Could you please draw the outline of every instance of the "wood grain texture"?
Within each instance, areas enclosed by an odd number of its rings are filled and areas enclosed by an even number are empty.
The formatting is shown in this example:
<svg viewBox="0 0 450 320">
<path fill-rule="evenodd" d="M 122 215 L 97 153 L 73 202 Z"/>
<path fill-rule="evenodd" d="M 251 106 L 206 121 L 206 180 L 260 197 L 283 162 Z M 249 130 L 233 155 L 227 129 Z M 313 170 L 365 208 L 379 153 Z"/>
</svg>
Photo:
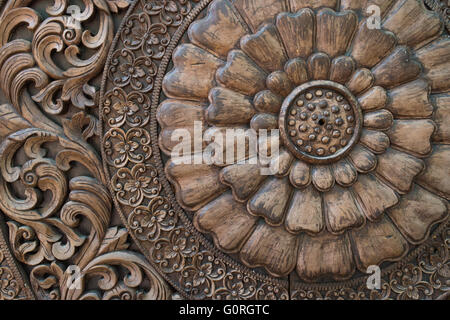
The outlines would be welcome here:
<svg viewBox="0 0 450 320">
<path fill-rule="evenodd" d="M 0 207 L 0 232 L 10 239 L 0 239 L 0 299 L 24 298 L 25 292 L 13 263 L 23 269 L 35 297 L 41 299 L 245 299 L 392 299 L 447 299 L 446 284 L 449 185 L 448 138 L 449 42 L 442 15 L 429 11 L 417 0 L 362 1 L 344 0 L 217 0 L 155 1 L 89 0 L 72 3 L 65 0 L 9 1 L 2 6 L 0 17 Z M 178 164 L 172 151 L 178 147 L 186 161 L 204 150 L 206 156 L 223 155 L 238 145 L 228 136 L 226 149 L 217 153 L 208 137 L 234 129 L 244 129 L 269 130 L 269 145 L 276 146 L 278 137 L 271 129 L 285 129 L 294 144 L 314 157 L 304 157 L 281 142 L 279 154 L 273 151 L 249 165 L 249 139 L 245 143 L 245 155 L 232 157 L 227 163 L 201 164 Z M 382 291 L 367 290 L 363 273 L 370 264 L 382 266 Z M 367 29 L 371 3 L 380 6 L 382 29 Z M 193 140 L 178 140 L 180 131 L 193 135 L 196 129 L 206 137 L 195 151 Z M 81 271 L 81 288 L 74 290 L 67 276 L 73 266 Z M 347 145 L 349 152 L 322 163 L 323 155 L 334 154 Z M 311 89 L 299 93 L 296 87 L 312 85 Z M 263 134 L 253 142 L 264 142 Z"/>
</svg>

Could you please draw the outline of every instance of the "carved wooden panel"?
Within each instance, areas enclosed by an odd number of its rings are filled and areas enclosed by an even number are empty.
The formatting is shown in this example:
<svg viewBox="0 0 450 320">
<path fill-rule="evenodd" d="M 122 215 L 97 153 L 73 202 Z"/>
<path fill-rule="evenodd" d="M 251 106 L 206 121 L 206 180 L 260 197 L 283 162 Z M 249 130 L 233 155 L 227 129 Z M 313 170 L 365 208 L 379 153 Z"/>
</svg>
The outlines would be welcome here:
<svg viewBox="0 0 450 320">
<path fill-rule="evenodd" d="M 66 0 L 8 1 L 3 6 L 0 21 L 0 208 L 2 215 L 0 241 L 1 299 L 85 299 L 448 299 L 450 288 L 448 205 L 450 194 L 450 50 L 448 10 L 437 1 L 397 0 L 382 1 L 212 0 L 85 0 L 82 5 Z M 375 266 L 381 269 L 381 288 L 367 287 L 368 269 Z M 256 132 L 246 138 L 241 151 L 236 139 L 226 136 L 232 130 Z M 194 140 L 181 140 L 180 133 L 188 133 Z M 216 139 L 195 140 L 197 134 Z M 226 137 L 218 150 L 219 137 Z"/>
<path fill-rule="evenodd" d="M 108 188 L 108 181 L 103 169 L 98 131 L 98 105 L 101 73 L 124 10 L 130 5 L 126 0 L 84 1 L 82 5 L 64 0 L 46 1 L 12 1 L 5 2 L 0 19 L 0 68 L 2 92 L 0 110 L 0 209 L 6 221 L 2 222 L 0 263 L 1 287 L 0 295 L 2 299 L 35 297 L 41 299 L 168 299 L 171 290 L 134 244 L 131 248 L 128 232 L 117 217 Z M 27 276 L 22 280 L 12 259 L 11 253 Z M 4 245 L 8 238 L 10 252 Z"/>
</svg>

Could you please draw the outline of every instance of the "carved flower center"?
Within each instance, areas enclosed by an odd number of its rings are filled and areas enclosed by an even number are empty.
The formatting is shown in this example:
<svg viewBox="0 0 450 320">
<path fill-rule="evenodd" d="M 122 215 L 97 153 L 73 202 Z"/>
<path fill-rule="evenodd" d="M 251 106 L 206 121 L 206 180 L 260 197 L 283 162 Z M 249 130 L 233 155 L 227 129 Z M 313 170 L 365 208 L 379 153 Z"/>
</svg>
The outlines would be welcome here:
<svg viewBox="0 0 450 320">
<path fill-rule="evenodd" d="M 340 84 L 330 81 L 319 80 L 306 83 L 294 89 L 284 101 L 280 112 L 279 121 L 280 133 L 284 143 L 295 156 L 310 163 L 328 163 L 337 161 L 350 151 L 353 145 L 358 141 L 362 124 L 362 114 L 357 101 L 350 91 Z"/>
</svg>

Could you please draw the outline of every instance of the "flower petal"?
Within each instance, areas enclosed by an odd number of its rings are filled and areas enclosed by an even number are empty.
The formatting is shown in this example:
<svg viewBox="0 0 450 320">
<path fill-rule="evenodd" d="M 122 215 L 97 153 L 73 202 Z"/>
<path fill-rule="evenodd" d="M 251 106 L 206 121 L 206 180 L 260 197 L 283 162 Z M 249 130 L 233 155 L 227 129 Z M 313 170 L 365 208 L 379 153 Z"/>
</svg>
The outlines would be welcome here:
<svg viewBox="0 0 450 320">
<path fill-rule="evenodd" d="M 429 87 L 428 82 L 423 79 L 418 79 L 390 90 L 388 93 L 390 98 L 386 107 L 394 116 L 401 117 L 409 117 L 413 118 L 424 117 L 429 117 L 433 111 L 433 107 L 429 100 Z"/>
<path fill-rule="evenodd" d="M 350 91 L 356 95 L 364 91 L 373 85 L 374 78 L 372 74 L 368 69 L 363 68 L 355 71 L 355 72 L 347 83 L 347 85 L 346 85 Z"/>
<path fill-rule="evenodd" d="M 341 56 L 334 59 L 331 64 L 330 75 L 330 80 L 336 82 L 343 84 L 347 82 L 347 81 L 353 73 L 356 65 L 354 60 L 350 57 L 346 56 Z"/>
<path fill-rule="evenodd" d="M 314 54 L 309 57 L 307 63 L 308 73 L 310 77 L 310 79 L 315 80 L 324 80 L 328 79 L 328 75 L 330 67 L 330 61 L 329 57 L 325 54 L 320 52 Z"/>
<path fill-rule="evenodd" d="M 368 6 L 369 5 L 376 5 L 380 10 L 380 14 L 382 18 L 392 6 L 393 2 L 397 1 L 395 0 L 369 0 Z M 373 10 L 372 12 L 367 12 L 365 13 L 373 14 Z"/>
<path fill-rule="evenodd" d="M 331 188 L 334 184 L 334 177 L 330 167 L 326 165 L 323 165 L 319 166 L 314 166 L 312 170 L 311 179 L 312 177 L 312 182 L 317 189 L 324 192 L 330 190 Z"/>
<path fill-rule="evenodd" d="M 249 57 L 239 50 L 233 50 L 229 53 L 226 65 L 223 67 L 218 69 L 216 76 L 217 80 L 226 87 L 242 93 L 251 96 L 264 89 L 265 85 L 266 73 L 259 68 Z"/>
<path fill-rule="evenodd" d="M 380 222 L 368 223 L 360 230 L 353 230 L 350 235 L 357 265 L 360 271 L 366 273 L 369 266 L 374 265 L 378 265 L 385 261 L 397 261 L 403 257 L 407 252 L 409 247 L 407 242 L 400 233 L 386 217 L 383 217 Z"/>
<path fill-rule="evenodd" d="M 156 116 L 159 123 L 161 127 L 165 128 L 170 127 L 178 127 L 176 128 L 184 127 L 193 126 L 194 121 L 199 121 L 203 122 L 204 118 L 203 114 L 205 105 L 200 103 L 185 100 L 167 99 L 160 104 L 157 110 Z"/>
<path fill-rule="evenodd" d="M 436 110 L 433 116 L 434 123 L 436 124 L 436 129 L 433 135 L 433 141 L 445 144 L 450 144 L 450 95 L 443 94 L 445 95 L 434 96 L 435 106 L 436 106 Z"/>
<path fill-rule="evenodd" d="M 201 164 L 177 164 L 172 159 L 167 162 L 165 169 L 166 175 L 170 182 L 175 186 L 176 192 L 176 197 L 179 204 L 184 208 L 188 210 L 195 211 L 199 209 L 226 190 L 227 187 L 219 182 L 219 169 L 211 165 Z"/>
<path fill-rule="evenodd" d="M 346 234 L 337 236 L 327 233 L 323 233 L 316 237 L 304 236 L 300 245 L 296 270 L 300 278 L 309 282 L 316 280 L 321 277 L 326 276 L 332 277 L 335 280 L 344 280 L 350 278 L 353 274 L 355 270 L 350 243 Z"/>
<path fill-rule="evenodd" d="M 252 119 L 250 123 L 251 128 L 257 132 L 262 129 L 270 130 L 279 128 L 278 127 L 278 117 L 272 114 L 262 113 L 255 115 Z"/>
<path fill-rule="evenodd" d="M 283 97 L 285 97 L 290 94 L 294 87 L 293 83 L 290 80 L 287 74 L 283 71 L 277 71 L 273 72 L 267 77 L 266 82 L 267 87 L 273 92 Z"/>
<path fill-rule="evenodd" d="M 368 6 L 367 5 L 373 2 L 373 0 L 341 0 L 340 3 L 340 11 L 347 10 L 352 10 L 356 11 L 359 10 L 364 9 Z"/>
<path fill-rule="evenodd" d="M 125 147 L 125 142 L 121 141 L 119 142 L 118 142 L 114 145 L 114 149 L 115 151 L 121 153 L 119 154 L 124 154 L 126 152 Z"/>
<path fill-rule="evenodd" d="M 367 67 L 372 67 L 382 60 L 394 47 L 396 43 L 396 40 L 394 34 L 386 30 L 374 28 L 369 29 L 367 26 L 367 18 L 360 26 L 353 41 L 353 45 L 351 55 L 359 65 Z"/>
<path fill-rule="evenodd" d="M 353 149 L 350 154 L 350 158 L 358 171 L 364 173 L 368 172 L 372 170 L 376 167 L 377 163 L 377 159 L 375 155 L 370 151 L 364 147 L 359 144 L 357 144 Z"/>
<path fill-rule="evenodd" d="M 385 90 L 381 87 L 377 86 L 375 86 L 362 95 L 358 97 L 358 101 L 361 107 L 364 111 L 374 110 L 379 109 L 385 107 L 387 100 L 387 94 Z"/>
<path fill-rule="evenodd" d="M 271 177 L 264 182 L 257 192 L 249 201 L 247 205 L 249 212 L 257 216 L 262 216 L 269 225 L 280 225 L 283 220 L 286 207 L 291 194 L 292 189 L 287 178 L 279 179 L 281 178 Z"/>
<path fill-rule="evenodd" d="M 260 169 L 262 168 L 257 164 L 253 164 L 249 161 L 246 163 L 239 163 L 228 166 L 222 169 L 220 173 L 220 179 L 223 184 L 230 186 L 233 192 L 234 197 L 239 201 L 245 201 L 256 191 L 259 186 L 268 176 L 261 175 Z"/>
<path fill-rule="evenodd" d="M 231 90 L 220 87 L 215 87 L 210 91 L 209 98 L 210 104 L 206 111 L 205 110 L 206 119 L 210 124 L 215 125 L 247 124 L 256 112 L 252 105 L 250 98 Z"/>
<path fill-rule="evenodd" d="M 252 268 L 263 266 L 272 276 L 280 277 L 288 275 L 295 267 L 298 248 L 298 237 L 289 233 L 282 227 L 272 227 L 261 221 L 246 243 L 241 250 L 240 255 L 241 261 L 246 265 Z"/>
<path fill-rule="evenodd" d="M 357 182 L 352 187 L 356 194 L 363 210 L 367 218 L 371 221 L 377 220 L 387 208 L 391 207 L 398 202 L 398 197 L 394 191 L 383 183 L 377 178 L 369 173 L 364 175 L 359 175 Z"/>
<path fill-rule="evenodd" d="M 402 46 L 396 48 L 391 54 L 384 59 L 371 70 L 375 78 L 375 85 L 378 85 L 387 88 L 393 87 L 397 85 L 411 80 L 417 77 L 421 71 L 421 67 L 419 63 L 413 59 L 410 50 L 407 48 Z"/>
<path fill-rule="evenodd" d="M 290 58 L 295 58 L 300 57 L 305 58 L 309 56 L 314 48 L 315 30 L 314 12 L 311 9 L 307 8 L 301 10 L 294 14 L 290 13 L 282 13 L 277 16 L 276 25 L 280 35 L 286 48 L 287 53 Z"/>
<path fill-rule="evenodd" d="M 319 192 L 312 187 L 309 187 L 303 190 L 296 190 L 294 193 L 286 214 L 285 226 L 288 231 L 294 233 L 299 233 L 303 231 L 315 234 L 321 232 L 324 226 L 324 222 L 322 212 L 322 200 Z"/>
<path fill-rule="evenodd" d="M 282 103 L 282 97 L 279 96 L 275 94 L 269 90 L 259 91 L 255 96 L 253 102 L 256 109 L 261 112 L 276 113 L 278 113 L 281 107 Z"/>
<path fill-rule="evenodd" d="M 430 139 L 435 129 L 433 121 L 427 119 L 419 120 L 395 120 L 392 127 L 388 133 L 392 145 L 394 145 L 418 155 L 423 156 L 427 155 L 431 150 L 431 146 Z"/>
<path fill-rule="evenodd" d="M 424 67 L 424 74 L 430 81 L 431 87 L 433 92 L 447 92 L 450 88 L 450 39 L 448 36 L 444 36 L 434 41 L 425 47 L 416 52 L 417 57 Z"/>
<path fill-rule="evenodd" d="M 266 134 L 261 134 L 264 132 L 260 132 L 258 138 L 258 154 L 260 155 L 261 159 L 266 159 L 266 158 L 271 156 L 272 152 L 273 151 L 277 151 L 280 146 L 280 140 L 279 135 L 277 130 L 276 129 L 273 133 L 272 130 Z"/>
<path fill-rule="evenodd" d="M 344 232 L 346 229 L 361 226 L 365 221 L 364 213 L 361 213 L 352 194 L 349 189 L 341 187 L 337 185 L 328 192 L 323 194 L 324 212 L 328 231 L 334 234 L 338 234 Z"/>
<path fill-rule="evenodd" d="M 337 0 L 289 0 L 292 12 L 296 12 L 302 8 L 309 8 L 316 9 L 324 7 L 328 7 L 334 9 L 337 7 Z"/>
<path fill-rule="evenodd" d="M 345 159 L 340 161 L 333 165 L 333 171 L 336 182 L 342 186 L 348 187 L 349 186 L 353 184 L 356 180 L 358 176 L 357 170 Z"/>
<path fill-rule="evenodd" d="M 129 181 L 124 184 L 124 190 L 134 192 L 138 191 L 137 190 L 137 188 L 135 186 L 135 181 L 133 180 L 127 180 Z"/>
<path fill-rule="evenodd" d="M 208 8 L 208 13 L 206 17 L 191 24 L 188 32 L 191 42 L 207 50 L 211 50 L 218 55 L 226 58 L 228 52 L 238 43 L 239 39 L 247 33 L 244 27 L 243 27 L 234 11 L 231 3 L 227 0 L 213 1 Z"/>
<path fill-rule="evenodd" d="M 203 154 L 206 163 L 213 163 L 217 166 L 224 166 L 234 164 L 255 156 L 257 153 L 257 136 L 247 127 L 210 127 L 205 130 L 203 137 L 206 147 Z"/>
<path fill-rule="evenodd" d="M 193 221 L 196 228 L 202 232 L 212 233 L 216 245 L 223 250 L 227 252 L 237 252 L 241 247 L 248 236 L 253 230 L 257 222 L 257 218 L 249 215 L 244 205 L 235 201 L 230 192 L 226 192 L 196 212 Z"/>
<path fill-rule="evenodd" d="M 448 200 L 450 200 L 450 146 L 446 145 L 437 145 L 433 147 L 433 151 L 428 158 L 424 159 L 425 163 L 425 169 L 423 173 L 419 176 L 417 180 L 419 184 L 429 190 L 433 190 L 434 192 Z"/>
<path fill-rule="evenodd" d="M 255 32 L 261 24 L 265 22 L 272 21 L 275 16 L 279 13 L 288 11 L 287 5 L 284 1 L 274 0 L 235 0 L 232 2 L 251 29 Z"/>
<path fill-rule="evenodd" d="M 293 158 L 292 154 L 287 150 L 284 148 L 280 148 L 280 152 L 279 152 L 278 156 L 272 158 L 270 165 L 271 168 L 275 168 L 276 172 L 275 175 L 280 176 L 284 176 L 288 174 L 290 169 Z"/>
<path fill-rule="evenodd" d="M 335 12 L 330 9 L 323 9 L 318 12 L 316 19 L 317 23 L 316 46 L 318 51 L 324 52 L 331 57 L 344 54 L 352 37 L 357 24 L 358 19 L 355 13 L 350 11 L 344 12 Z"/>
<path fill-rule="evenodd" d="M 295 187 L 302 188 L 310 184 L 311 180 L 310 173 L 310 166 L 306 163 L 302 161 L 296 161 L 292 167 L 291 169 L 290 176 L 290 180 L 291 182 Z"/>
<path fill-rule="evenodd" d="M 387 14 L 382 25 L 382 27 L 391 31 L 395 34 L 398 40 L 399 44 L 403 44 L 413 48 L 419 48 L 428 43 L 438 36 L 441 31 L 442 23 L 438 13 L 426 9 L 423 3 L 419 1 L 401 0 L 396 3 Z"/>
<path fill-rule="evenodd" d="M 432 225 L 443 220 L 448 214 L 446 203 L 446 201 L 431 193 L 415 184 L 414 185 L 412 191 L 402 197 L 398 205 L 388 210 L 389 211 L 389 215 L 400 231 L 411 243 L 418 244 L 426 240 Z"/>
<path fill-rule="evenodd" d="M 177 47 L 173 55 L 173 60 L 174 68 L 164 77 L 163 84 L 163 89 L 166 96 L 184 98 L 191 100 L 198 100 L 202 101 L 207 99 L 210 89 L 215 86 L 214 76 L 216 71 L 224 62 L 218 59 L 206 51 L 198 47 L 191 44 L 184 44 Z"/>
<path fill-rule="evenodd" d="M 193 139 L 183 139 L 183 141 L 176 140 L 172 140 L 174 136 L 174 131 L 181 128 L 190 132 L 190 137 L 194 137 L 194 122 L 197 121 L 201 122 L 202 126 L 200 129 L 202 130 L 204 125 L 204 111 L 205 105 L 200 104 L 202 103 L 183 100 L 167 99 L 158 107 L 156 115 L 158 122 L 161 127 L 161 131 L 159 137 L 159 143 L 162 151 L 167 154 L 170 154 L 176 144 L 183 150 L 193 150 Z M 181 144 L 185 144 L 187 146 L 183 149 Z"/>
<path fill-rule="evenodd" d="M 363 126 L 368 128 L 381 129 L 379 130 L 387 129 L 391 127 L 393 123 L 393 116 L 388 110 L 382 109 L 380 110 L 379 110 L 367 113 L 364 115 Z"/>
<path fill-rule="evenodd" d="M 269 72 L 272 72 L 278 70 L 282 70 L 285 63 L 288 59 L 283 46 L 278 37 L 276 29 L 274 25 L 270 24 L 263 27 L 256 33 L 252 35 L 248 35 L 243 37 L 240 42 L 242 50 L 258 64 L 263 69 Z"/>
<path fill-rule="evenodd" d="M 309 80 L 308 79 L 308 75 L 307 68 L 306 64 L 304 60 L 300 58 L 296 58 L 288 61 L 285 66 L 285 70 L 288 75 L 288 76 L 293 83 L 298 86 L 299 85 L 304 83 Z"/>
<path fill-rule="evenodd" d="M 422 160 L 410 155 L 390 148 L 383 154 L 378 156 L 378 165 L 376 169 L 376 172 L 396 188 L 399 193 L 408 193 L 414 178 L 424 169 L 424 164 Z"/>
<path fill-rule="evenodd" d="M 389 147 L 390 143 L 389 137 L 384 133 L 383 132 L 371 130 L 363 129 L 362 132 L 360 139 L 360 143 L 361 143 L 370 149 L 375 153 L 382 153 Z"/>
</svg>

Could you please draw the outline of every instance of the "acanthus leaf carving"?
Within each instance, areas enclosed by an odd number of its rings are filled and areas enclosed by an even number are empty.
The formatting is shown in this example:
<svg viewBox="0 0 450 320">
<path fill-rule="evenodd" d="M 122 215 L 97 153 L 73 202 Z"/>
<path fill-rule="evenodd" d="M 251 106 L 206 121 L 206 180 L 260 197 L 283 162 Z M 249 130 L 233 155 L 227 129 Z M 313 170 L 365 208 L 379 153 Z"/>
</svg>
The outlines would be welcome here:
<svg viewBox="0 0 450 320">
<path fill-rule="evenodd" d="M 128 237 L 127 230 L 123 228 L 113 227 L 109 228 L 103 240 L 98 253 L 101 254 L 112 251 L 119 250 L 126 250 L 130 245 L 126 242 Z"/>
<path fill-rule="evenodd" d="M 0 71 L 3 94 L 9 102 L 0 106 L 0 182 L 1 212 L 6 216 L 12 253 L 29 271 L 31 285 L 39 299 L 113 299 L 117 298 L 166 299 L 170 297 L 170 288 L 142 255 L 131 250 L 127 230 L 119 226 L 111 226 L 112 202 L 97 145 L 98 119 L 90 109 L 98 105 L 98 88 L 92 84 L 103 68 L 114 32 L 113 15 L 128 7 L 130 2 L 121 0 L 84 0 L 82 5 L 63 0 L 56 0 L 42 12 L 35 9 L 31 1 L 8 1 L 0 18 Z M 32 36 L 28 37 L 14 31 L 25 23 Z M 86 282 L 97 278 L 97 290 L 86 289 Z M 91 21 L 95 19 L 97 26 L 93 28 Z M 142 102 L 144 98 L 138 96 L 136 102 Z M 123 269 L 127 271 L 121 276 Z"/>
</svg>

